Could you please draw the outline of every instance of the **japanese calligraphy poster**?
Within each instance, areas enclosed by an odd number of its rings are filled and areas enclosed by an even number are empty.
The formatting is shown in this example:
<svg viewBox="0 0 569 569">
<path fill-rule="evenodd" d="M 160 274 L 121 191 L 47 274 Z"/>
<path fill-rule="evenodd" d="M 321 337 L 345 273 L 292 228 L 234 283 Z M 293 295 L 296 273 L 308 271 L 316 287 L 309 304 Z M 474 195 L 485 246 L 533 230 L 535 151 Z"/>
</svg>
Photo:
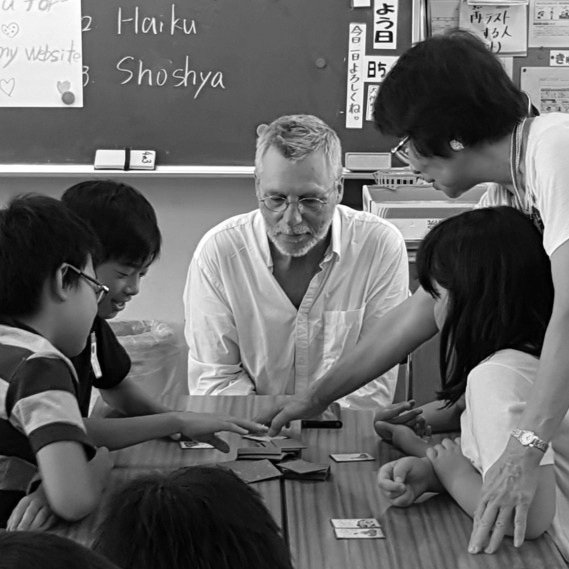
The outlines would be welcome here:
<svg viewBox="0 0 569 569">
<path fill-rule="evenodd" d="M 565 47 L 569 46 L 569 0 L 532 0 L 530 3 L 530 16 L 529 38 L 528 42 L 530 47 Z"/>
<path fill-rule="evenodd" d="M 82 71 L 81 2 L 74 0 L 1 0 L 0 5 L 0 107 L 83 107 Z"/>
<path fill-rule="evenodd" d="M 364 70 L 367 26 L 363 23 L 350 23 L 349 28 L 348 42 L 347 73 L 346 114 L 346 128 L 362 128 L 363 124 L 364 108 Z"/>
<path fill-rule="evenodd" d="M 492 52 L 502 55 L 527 55 L 527 6 L 521 5 L 503 5 L 499 6 L 487 5 L 469 5 L 467 0 L 461 0 L 459 22 L 460 27 L 471 31 L 480 37 L 488 46 Z"/>
<path fill-rule="evenodd" d="M 378 0 L 374 0 L 374 8 L 373 15 L 374 19 L 373 38 L 373 49 L 380 50 L 393 50 L 397 48 L 397 35 L 399 4 L 399 0 L 391 0 L 387 1 Z"/>
</svg>

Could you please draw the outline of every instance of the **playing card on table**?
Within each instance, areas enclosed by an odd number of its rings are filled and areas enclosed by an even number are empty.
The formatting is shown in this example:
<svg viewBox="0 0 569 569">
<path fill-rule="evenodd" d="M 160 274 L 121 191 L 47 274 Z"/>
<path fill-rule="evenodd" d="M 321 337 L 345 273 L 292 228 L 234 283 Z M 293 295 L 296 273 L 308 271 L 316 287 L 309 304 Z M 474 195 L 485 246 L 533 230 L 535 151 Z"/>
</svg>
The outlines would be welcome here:
<svg viewBox="0 0 569 569">
<path fill-rule="evenodd" d="M 328 477 L 330 469 L 329 465 L 311 463 L 301 459 L 283 462 L 278 465 L 286 478 L 290 479 L 313 480 L 326 480 Z"/>
<path fill-rule="evenodd" d="M 381 528 L 381 527 L 377 519 L 373 518 L 351 518 L 347 519 L 331 519 L 331 523 L 334 528 L 352 529 L 371 528 Z"/>
<path fill-rule="evenodd" d="M 216 447 L 208 443 L 198 441 L 190 440 L 180 440 L 179 443 L 180 447 L 185 450 L 190 449 L 196 450 L 199 449 L 212 449 Z"/>
<path fill-rule="evenodd" d="M 334 530 L 336 539 L 377 539 L 386 538 L 381 528 L 335 528 Z"/>
<path fill-rule="evenodd" d="M 247 483 L 252 483 L 282 477 L 282 473 L 268 460 L 260 460 L 256 461 L 232 461 L 218 464 L 222 467 L 230 469 L 238 475 L 241 479 Z"/>
<path fill-rule="evenodd" d="M 344 453 L 330 454 L 330 456 L 334 461 L 339 462 L 351 462 L 368 461 L 372 461 L 376 459 L 373 456 L 365 452 L 359 453 Z"/>
<path fill-rule="evenodd" d="M 264 446 L 275 446 L 285 452 L 292 451 L 299 451 L 307 448 L 307 445 L 295 439 L 284 438 L 286 439 L 278 439 L 270 441 L 264 444 Z"/>
<path fill-rule="evenodd" d="M 276 447 L 266 447 L 246 447 L 237 449 L 237 460 L 253 460 L 268 459 L 272 461 L 281 461 L 287 454 Z"/>
<path fill-rule="evenodd" d="M 277 440 L 280 440 L 287 439 L 287 437 L 283 435 L 278 435 L 274 437 L 270 437 L 267 435 L 242 435 L 242 438 L 255 441 L 257 442 L 266 443 Z"/>
</svg>

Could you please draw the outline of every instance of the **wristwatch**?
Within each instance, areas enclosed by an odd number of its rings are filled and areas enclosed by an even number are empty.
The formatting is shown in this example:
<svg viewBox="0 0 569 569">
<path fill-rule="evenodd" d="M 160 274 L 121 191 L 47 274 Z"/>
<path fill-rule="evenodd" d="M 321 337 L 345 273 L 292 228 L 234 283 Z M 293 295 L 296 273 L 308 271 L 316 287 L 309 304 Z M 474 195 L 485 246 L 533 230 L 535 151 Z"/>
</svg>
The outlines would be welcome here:
<svg viewBox="0 0 569 569">
<path fill-rule="evenodd" d="M 534 447 L 544 452 L 548 449 L 549 443 L 548 443 L 537 436 L 533 431 L 519 429 L 517 428 L 512 430 L 511 436 L 518 440 L 523 446 Z"/>
</svg>

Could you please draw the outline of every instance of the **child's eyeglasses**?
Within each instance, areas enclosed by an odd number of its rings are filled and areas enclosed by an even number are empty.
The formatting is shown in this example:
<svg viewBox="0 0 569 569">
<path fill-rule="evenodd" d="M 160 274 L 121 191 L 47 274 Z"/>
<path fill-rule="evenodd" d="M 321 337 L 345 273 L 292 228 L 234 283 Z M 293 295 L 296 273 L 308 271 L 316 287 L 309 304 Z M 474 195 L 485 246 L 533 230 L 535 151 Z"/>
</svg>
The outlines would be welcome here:
<svg viewBox="0 0 569 569">
<path fill-rule="evenodd" d="M 109 288 L 94 278 L 88 275 L 84 272 L 74 266 L 67 263 L 64 265 L 84 279 L 90 284 L 95 292 L 96 296 L 97 304 L 109 293 Z"/>
<path fill-rule="evenodd" d="M 410 137 L 411 136 L 407 135 L 393 148 L 390 151 L 391 154 L 395 156 L 402 161 L 407 164 L 409 164 L 408 144 L 410 141 Z"/>
</svg>

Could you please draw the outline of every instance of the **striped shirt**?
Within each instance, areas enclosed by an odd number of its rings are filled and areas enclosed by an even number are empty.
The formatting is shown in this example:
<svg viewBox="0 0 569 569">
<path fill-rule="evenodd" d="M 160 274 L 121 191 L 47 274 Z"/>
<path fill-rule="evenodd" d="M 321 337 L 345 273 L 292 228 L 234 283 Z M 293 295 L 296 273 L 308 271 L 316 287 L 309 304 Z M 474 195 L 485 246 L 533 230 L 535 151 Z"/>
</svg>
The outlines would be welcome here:
<svg viewBox="0 0 569 569">
<path fill-rule="evenodd" d="M 77 377 L 72 363 L 47 340 L 32 330 L 4 319 L 0 325 L 0 490 L 25 490 L 37 470 L 35 455 L 42 448 L 53 443 L 63 441 L 75 441 L 84 445 L 88 458 L 94 454 L 94 449 L 87 436 L 77 401 Z"/>
</svg>

